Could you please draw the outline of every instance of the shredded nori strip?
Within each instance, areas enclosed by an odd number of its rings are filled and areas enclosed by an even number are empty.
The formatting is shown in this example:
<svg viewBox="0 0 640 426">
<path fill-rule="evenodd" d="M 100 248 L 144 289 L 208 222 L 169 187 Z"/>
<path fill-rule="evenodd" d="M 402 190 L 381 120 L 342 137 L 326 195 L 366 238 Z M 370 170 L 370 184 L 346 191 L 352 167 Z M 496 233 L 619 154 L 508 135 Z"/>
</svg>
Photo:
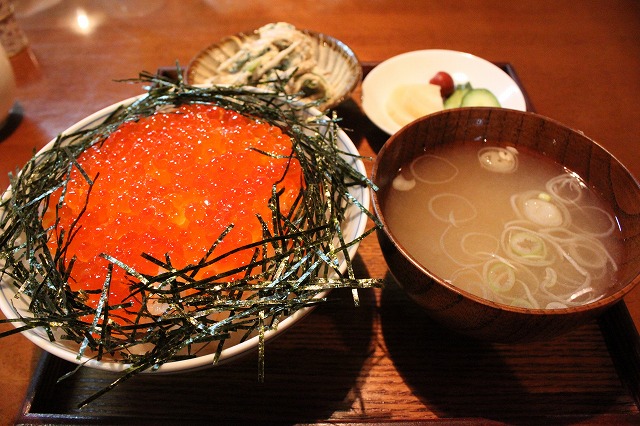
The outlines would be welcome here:
<svg viewBox="0 0 640 426">
<path fill-rule="evenodd" d="M 382 286 L 382 280 L 355 277 L 348 249 L 381 226 L 378 220 L 348 192 L 353 185 L 375 190 L 371 181 L 355 169 L 347 159 L 354 154 L 337 149 L 338 118 L 334 115 L 311 116 L 305 111 L 315 103 L 302 104 L 269 81 L 268 89 L 256 90 L 252 87 L 196 87 L 185 84 L 181 78 L 174 80 L 143 72 L 139 77 L 127 81 L 147 85 L 147 93 L 129 105 L 120 106 L 101 123 L 90 128 L 58 136 L 51 148 L 34 156 L 19 173 L 10 175 L 10 188 L 0 203 L 0 280 L 15 287 L 16 297 L 26 296 L 32 316 L 3 322 L 19 322 L 25 324 L 0 334 L 1 337 L 41 326 L 52 340 L 69 340 L 78 343 L 78 360 L 85 356 L 98 360 L 115 359 L 129 365 L 119 378 L 104 389 L 80 404 L 85 405 L 122 382 L 144 370 L 153 370 L 168 362 L 197 356 L 200 344 L 214 344 L 216 362 L 231 333 L 242 333 L 242 340 L 259 335 L 259 380 L 264 378 L 264 335 L 267 330 L 275 329 L 280 321 L 300 309 L 326 301 L 320 294 L 334 288 L 352 288 L 356 306 L 358 289 Z M 71 290 L 68 281 L 75 261 L 67 256 L 68 243 L 74 238 L 77 222 L 58 237 L 56 251 L 50 251 L 47 240 L 53 228 L 43 229 L 42 219 L 47 206 L 58 209 L 64 202 L 65 190 L 71 171 L 77 168 L 90 186 L 96 178 L 85 174 L 76 158 L 88 148 L 101 143 L 123 123 L 192 103 L 220 106 L 279 127 L 292 138 L 294 156 L 301 164 L 306 184 L 289 214 L 285 216 L 279 210 L 279 195 L 274 188 L 270 202 L 271 218 L 262 218 L 263 240 L 236 250 L 251 250 L 253 261 L 244 267 L 202 279 L 196 277 L 200 269 L 233 253 L 218 254 L 216 247 L 233 225 L 211 244 L 211 249 L 198 263 L 176 270 L 168 255 L 161 260 L 141 252 L 146 260 L 157 265 L 160 272 L 155 276 L 141 274 L 128 266 L 125 259 L 116 259 L 105 253 L 109 266 L 97 308 L 88 307 L 86 292 Z M 113 321 L 114 309 L 127 307 L 126 303 L 110 307 L 108 298 L 111 272 L 115 268 L 124 268 L 131 280 L 131 296 L 143 302 L 134 322 Z M 345 241 L 341 230 L 347 209 L 354 204 L 372 220 L 375 226 L 353 241 Z M 153 315 L 146 309 L 147 303 L 162 303 L 170 307 L 161 315 Z M 143 344 L 152 348 L 142 354 L 133 349 Z M 227 278 L 239 272 L 245 277 L 235 280 Z M 341 262 L 346 265 L 344 274 L 338 267 Z"/>
</svg>

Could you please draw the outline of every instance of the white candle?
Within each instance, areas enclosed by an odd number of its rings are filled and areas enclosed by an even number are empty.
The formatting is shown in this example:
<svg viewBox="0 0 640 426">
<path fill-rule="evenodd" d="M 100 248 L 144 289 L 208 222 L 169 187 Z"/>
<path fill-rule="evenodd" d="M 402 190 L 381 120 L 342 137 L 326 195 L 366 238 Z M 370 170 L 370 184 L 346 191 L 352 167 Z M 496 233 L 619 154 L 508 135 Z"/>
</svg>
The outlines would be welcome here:
<svg viewBox="0 0 640 426">
<path fill-rule="evenodd" d="M 16 83 L 12 67 L 4 48 L 0 44 L 0 128 L 4 125 L 15 102 L 16 94 Z"/>
</svg>

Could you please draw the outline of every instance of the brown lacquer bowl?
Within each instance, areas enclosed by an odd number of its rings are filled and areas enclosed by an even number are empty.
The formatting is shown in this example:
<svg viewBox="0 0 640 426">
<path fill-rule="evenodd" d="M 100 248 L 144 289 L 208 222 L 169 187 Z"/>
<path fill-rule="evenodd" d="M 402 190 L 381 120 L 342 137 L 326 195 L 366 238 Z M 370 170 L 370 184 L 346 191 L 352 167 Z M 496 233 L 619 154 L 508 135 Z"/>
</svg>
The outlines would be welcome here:
<svg viewBox="0 0 640 426">
<path fill-rule="evenodd" d="M 640 280 L 640 185 L 623 165 L 601 146 L 580 132 L 569 128 L 555 121 L 533 113 L 494 108 L 463 108 L 440 112 L 419 119 L 403 128 L 389 139 L 379 153 L 373 171 L 373 181 L 380 189 L 372 196 L 375 212 L 385 227 L 377 234 L 383 254 L 391 272 L 401 287 L 432 317 L 445 326 L 460 333 L 484 340 L 499 342 L 512 342 L 547 339 L 567 332 L 596 317 L 609 307 L 621 300 Z M 500 304 L 458 289 L 445 280 L 431 272 L 429 265 L 422 265 L 416 261 L 396 238 L 385 220 L 385 200 L 393 179 L 400 167 L 432 147 L 462 140 L 473 140 L 509 143 L 518 148 L 528 148 L 550 158 L 576 173 L 608 203 L 617 217 L 622 233 L 622 257 L 619 263 L 616 282 L 600 300 L 582 305 L 556 309 L 539 308 L 533 309 Z"/>
</svg>

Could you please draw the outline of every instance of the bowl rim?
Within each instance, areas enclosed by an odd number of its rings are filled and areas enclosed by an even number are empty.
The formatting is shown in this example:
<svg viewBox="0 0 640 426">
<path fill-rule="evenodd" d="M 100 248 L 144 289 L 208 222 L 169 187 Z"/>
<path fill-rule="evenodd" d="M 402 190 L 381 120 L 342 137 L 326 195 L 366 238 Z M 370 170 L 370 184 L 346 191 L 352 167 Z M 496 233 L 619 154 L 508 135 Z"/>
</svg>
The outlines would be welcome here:
<svg viewBox="0 0 640 426">
<path fill-rule="evenodd" d="M 223 365 L 257 350 L 260 336 L 254 336 L 244 341 L 224 347 L 218 360 L 214 363 L 215 353 L 209 353 L 189 359 L 166 362 L 154 370 L 143 370 L 142 374 L 166 374 L 180 372 L 188 372 Z M 123 372 L 130 364 L 107 359 L 99 361 L 87 356 L 78 359 L 76 350 L 65 345 L 63 340 L 51 342 L 41 330 L 41 326 L 21 332 L 28 340 L 47 352 L 72 363 L 111 372 Z M 87 116 L 60 133 L 67 134 L 99 123 L 117 108 L 128 105 L 148 95 L 143 93 L 109 105 Z M 280 335 L 315 309 L 315 305 L 302 308 L 280 321 L 277 328 L 268 330 L 264 333 L 264 341 L 267 342 Z M 366 177 L 367 172 L 363 161 L 356 146 L 343 129 L 339 128 L 337 132 L 337 140 L 350 155 L 348 159 L 356 170 Z M 0 280 L 0 309 L 8 319 L 20 319 L 10 300 L 15 292 L 13 286 L 7 284 L 4 280 Z M 346 220 L 353 228 L 349 236 L 355 240 L 364 234 L 368 217 L 364 211 L 354 214 L 350 214 Z M 357 194 L 352 194 L 364 208 L 369 209 L 371 202 L 371 193 L 364 187 L 356 187 Z M 353 258 L 357 252 L 360 240 L 348 247 L 349 256 Z M 49 149 L 55 142 L 57 138 L 55 137 L 35 154 L 37 155 Z M 322 112 L 314 108 L 307 108 L 309 114 L 323 116 Z M 2 200 L 11 194 L 11 185 L 2 192 Z M 316 295 L 317 300 L 325 297 L 330 291 L 328 290 Z M 343 273 L 347 266 L 344 260 L 340 263 L 340 268 Z M 24 325 L 18 321 L 11 324 L 16 328 Z M 354 213 L 357 206 L 350 206 Z"/>
<path fill-rule="evenodd" d="M 319 41 L 319 47 L 338 52 L 351 66 L 350 68 L 355 72 L 351 76 L 351 81 L 344 92 L 325 101 L 322 105 L 321 111 L 332 109 L 339 105 L 348 99 L 362 80 L 363 76 L 363 70 L 362 65 L 354 51 L 344 42 L 330 35 L 309 29 L 302 29 L 296 28 L 296 30 L 306 35 Z M 195 81 L 194 75 L 201 61 L 212 51 L 216 50 L 221 45 L 238 38 L 253 38 L 258 35 L 259 27 L 248 31 L 241 31 L 231 35 L 227 35 L 199 50 L 189 61 L 184 73 L 186 84 L 202 84 Z"/>
<path fill-rule="evenodd" d="M 640 274 L 636 275 L 633 279 L 609 295 L 593 302 L 572 307 L 548 309 L 540 308 L 526 308 L 504 304 L 486 299 L 461 289 L 436 275 L 414 258 L 389 229 L 386 219 L 382 211 L 379 191 L 372 191 L 372 204 L 374 213 L 383 226 L 377 232 L 382 232 L 389 240 L 397 251 L 418 270 L 440 285 L 457 294 L 478 304 L 513 313 L 540 316 L 562 316 L 585 312 L 607 307 L 619 301 L 627 294 L 640 284 Z M 483 110 L 489 113 L 493 111 L 501 111 L 506 114 L 515 114 L 527 116 L 554 124 L 572 132 L 579 134 L 604 152 L 624 170 L 640 189 L 640 182 L 615 156 L 596 141 L 586 135 L 581 131 L 564 124 L 559 121 L 535 112 L 498 108 L 481 107 L 477 108 L 471 107 L 440 111 L 417 119 L 403 127 L 386 141 L 379 151 L 372 167 L 371 178 L 374 185 L 378 185 L 378 171 L 380 163 L 384 155 L 401 135 L 408 131 L 419 122 L 426 121 L 438 116 L 458 113 L 462 110 Z"/>
</svg>

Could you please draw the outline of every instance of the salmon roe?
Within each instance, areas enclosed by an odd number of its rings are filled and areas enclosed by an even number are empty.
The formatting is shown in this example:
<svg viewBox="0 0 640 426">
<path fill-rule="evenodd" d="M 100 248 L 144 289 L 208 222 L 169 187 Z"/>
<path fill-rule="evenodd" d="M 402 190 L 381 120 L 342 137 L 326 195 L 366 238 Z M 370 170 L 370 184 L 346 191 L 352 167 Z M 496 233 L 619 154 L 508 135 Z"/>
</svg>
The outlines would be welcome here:
<svg viewBox="0 0 640 426">
<path fill-rule="evenodd" d="M 53 231 L 48 244 L 55 251 L 57 238 L 63 230 L 67 235 L 72 225 L 86 207 L 75 228 L 77 232 L 68 245 L 66 259 L 76 258 L 69 281 L 72 290 L 101 290 L 106 279 L 108 261 L 98 255 L 105 253 L 123 262 L 143 274 L 155 275 L 166 271 L 140 256 L 143 252 L 163 261 L 167 254 L 175 268 L 180 269 L 199 261 L 229 225 L 235 226 L 215 250 L 214 257 L 263 238 L 262 225 L 255 215 L 260 215 L 270 225 L 272 213 L 268 206 L 274 183 L 283 193 L 280 197 L 280 210 L 287 214 L 304 183 L 299 161 L 288 159 L 292 152 L 292 141 L 279 128 L 220 107 L 200 105 L 184 105 L 169 113 L 158 113 L 135 122 L 127 122 L 107 138 L 102 145 L 91 147 L 81 154 L 77 161 L 91 179 L 97 175 L 87 204 L 88 184 L 77 169 L 72 170 L 62 208 L 58 209 L 59 224 Z M 131 277 L 117 265 L 113 270 L 110 289 L 110 304 L 132 302 L 132 312 L 140 309 L 139 301 L 129 300 Z M 243 250 L 199 271 L 198 279 L 247 265 L 253 253 L 249 250 Z M 57 209 L 50 207 L 43 218 L 44 227 L 53 226 Z M 91 296 L 89 304 L 96 306 L 99 294 Z M 59 199 L 54 193 L 52 205 Z M 238 279 L 238 275 L 226 279 Z"/>
</svg>

